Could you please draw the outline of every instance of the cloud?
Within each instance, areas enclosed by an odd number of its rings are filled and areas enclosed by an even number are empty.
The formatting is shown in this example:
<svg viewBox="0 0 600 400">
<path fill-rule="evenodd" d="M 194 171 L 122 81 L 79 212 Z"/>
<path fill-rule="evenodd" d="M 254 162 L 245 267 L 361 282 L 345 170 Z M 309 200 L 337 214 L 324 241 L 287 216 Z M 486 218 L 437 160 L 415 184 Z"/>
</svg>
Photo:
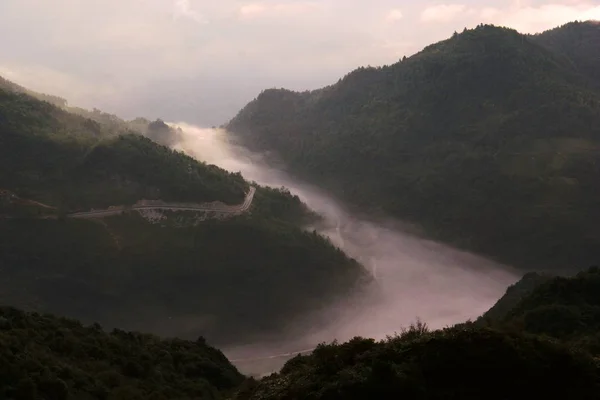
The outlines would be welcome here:
<svg viewBox="0 0 600 400">
<path fill-rule="evenodd" d="M 181 16 L 189 18 L 194 21 L 200 23 L 207 23 L 208 21 L 203 15 L 192 8 L 189 0 L 176 0 L 175 5 L 175 17 Z"/>
<path fill-rule="evenodd" d="M 467 7 L 463 4 L 441 4 L 427 7 L 421 14 L 421 21 L 427 23 L 438 22 L 448 22 L 453 20 L 463 12 Z"/>
<path fill-rule="evenodd" d="M 322 8 L 321 4 L 314 2 L 275 3 L 251 3 L 242 5 L 239 9 L 239 16 L 243 19 L 247 19 L 261 17 L 295 17 L 303 14 L 315 12 Z"/>
<path fill-rule="evenodd" d="M 487 0 L 484 5 L 475 0 L 448 0 L 415 2 L 410 0 L 227 0 L 0 0 L 0 65 L 19 72 L 17 81 L 37 90 L 52 91 L 78 103 L 133 114 L 184 120 L 198 124 L 219 125 L 227 120 L 265 87 L 285 87 L 301 90 L 317 88 L 336 81 L 339 77 L 360 66 L 390 64 L 466 27 L 474 27 L 482 22 L 514 27 L 525 32 L 541 31 L 575 19 L 600 18 L 597 0 Z M 429 22 L 424 30 L 422 22 Z"/>
<path fill-rule="evenodd" d="M 576 20 L 600 20 L 600 5 L 587 2 L 583 2 L 575 1 L 575 2 L 547 4 L 536 6 L 524 6 L 517 2 L 511 7 L 501 10 L 488 11 L 481 15 L 485 22 L 492 22 L 502 25 L 511 27 L 525 33 L 536 33 L 545 30 Z"/>
<path fill-rule="evenodd" d="M 388 13 L 385 18 L 387 22 L 392 22 L 390 23 L 396 22 L 402 19 L 404 16 L 401 10 L 397 9 L 393 9 L 388 12 Z"/>
<path fill-rule="evenodd" d="M 480 16 L 485 20 L 491 20 L 495 17 L 502 13 L 499 9 L 491 7 L 487 7 L 480 10 Z"/>
<path fill-rule="evenodd" d="M 97 83 L 83 80 L 68 74 L 41 66 L 29 66 L 0 64 L 0 76 L 18 83 L 28 88 L 32 88 L 42 93 L 52 94 L 66 97 L 70 104 L 82 105 L 91 107 L 104 96 L 112 97 L 123 93 L 124 87 L 115 85 L 106 80 L 101 83 Z"/>
</svg>

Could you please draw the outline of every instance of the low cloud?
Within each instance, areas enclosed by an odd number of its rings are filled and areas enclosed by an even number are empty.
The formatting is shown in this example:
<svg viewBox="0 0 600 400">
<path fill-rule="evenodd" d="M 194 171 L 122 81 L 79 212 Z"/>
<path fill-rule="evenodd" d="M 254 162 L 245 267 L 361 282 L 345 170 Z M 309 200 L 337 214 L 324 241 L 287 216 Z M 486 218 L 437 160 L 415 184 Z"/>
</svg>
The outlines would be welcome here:
<svg viewBox="0 0 600 400">
<path fill-rule="evenodd" d="M 493 9 L 483 9 L 481 16 L 486 23 L 494 23 L 516 29 L 521 32 L 526 33 L 536 33 L 542 31 L 576 20 L 600 20 L 600 5 L 587 2 L 573 2 L 566 4 L 556 3 L 537 6 L 523 6 L 519 3 L 515 3 L 512 7 L 507 8 L 503 10 Z"/>
<path fill-rule="evenodd" d="M 442 23 L 450 22 L 459 16 L 466 8 L 466 6 L 462 4 L 441 4 L 426 8 L 421 15 L 421 22 L 431 23 L 435 22 Z"/>
<path fill-rule="evenodd" d="M 319 3 L 313 2 L 296 2 L 292 3 L 251 3 L 240 6 L 239 13 L 240 18 L 245 19 L 264 17 L 297 17 L 303 14 L 312 13 L 320 10 L 322 7 Z"/>
<path fill-rule="evenodd" d="M 402 19 L 404 16 L 401 10 L 397 9 L 393 9 L 391 10 L 390 10 L 386 17 L 386 21 L 389 22 L 393 23 L 398 21 Z"/>
<path fill-rule="evenodd" d="M 209 21 L 202 14 L 192 8 L 189 0 L 177 0 L 175 3 L 175 16 L 180 18 L 180 16 L 189 18 L 194 21 L 200 23 L 206 23 Z"/>
</svg>

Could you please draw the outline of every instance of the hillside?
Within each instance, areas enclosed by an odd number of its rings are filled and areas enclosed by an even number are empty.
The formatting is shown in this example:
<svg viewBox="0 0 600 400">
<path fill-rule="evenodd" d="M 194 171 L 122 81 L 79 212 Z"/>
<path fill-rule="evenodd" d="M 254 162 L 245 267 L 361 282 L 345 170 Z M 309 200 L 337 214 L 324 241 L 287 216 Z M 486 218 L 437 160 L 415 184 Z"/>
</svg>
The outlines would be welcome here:
<svg viewBox="0 0 600 400">
<path fill-rule="evenodd" d="M 565 347 L 542 339 L 514 333 L 509 334 L 487 329 L 453 328 L 431 332 L 420 326 L 380 342 L 370 339 L 356 338 L 344 344 L 321 345 L 310 356 L 298 356 L 288 362 L 279 373 L 247 385 L 237 394 L 236 399 L 274 400 L 279 399 L 388 399 L 397 398 L 422 399 L 501 400 L 520 396 L 555 399 L 566 398 L 597 399 L 599 370 L 590 357 L 572 353 Z"/>
<path fill-rule="evenodd" d="M 571 278 L 554 278 L 540 284 L 509 313 L 511 317 L 492 328 L 477 327 L 469 323 L 434 331 L 429 330 L 425 324 L 418 323 L 382 341 L 357 337 L 345 343 L 320 344 L 310 355 L 296 357 L 287 362 L 281 371 L 259 380 L 242 377 L 221 352 L 207 345 L 202 336 L 193 341 L 160 338 L 151 335 L 117 329 L 109 333 L 96 324 L 87 327 L 74 320 L 25 312 L 12 308 L 0 307 L 0 382 L 0 397 L 20 399 L 46 398 L 51 399 L 213 399 L 230 398 L 239 400 L 324 399 L 408 398 L 413 399 L 507 399 L 524 394 L 528 397 L 555 399 L 598 399 L 600 371 L 597 361 L 589 355 L 600 355 L 596 327 L 588 323 L 590 313 L 574 314 L 597 307 L 599 268 L 592 268 Z M 561 307 L 571 309 L 572 315 L 568 318 L 538 318 L 550 308 L 560 311 Z M 558 326 L 569 329 L 570 333 L 553 330 Z M 528 275 L 526 282 L 533 282 L 536 278 Z M 556 339 L 542 337 L 549 334 Z"/>
<path fill-rule="evenodd" d="M 241 176 L 198 162 L 192 158 L 155 144 L 148 139 L 123 130 L 124 136 L 108 136 L 102 124 L 67 112 L 48 103 L 37 100 L 29 96 L 0 89 L 0 184 L 0 188 L 10 189 L 21 197 L 33 199 L 59 207 L 70 209 L 97 207 L 136 201 L 143 198 L 153 198 L 205 201 L 220 200 L 230 204 L 241 202 L 248 187 Z"/>
<path fill-rule="evenodd" d="M 529 334 L 549 337 L 558 340 L 579 351 L 585 352 L 595 357 L 600 357 L 600 296 L 600 269 L 595 266 L 571 276 L 543 276 L 529 273 L 513 286 L 509 287 L 506 293 L 493 307 L 474 323 L 475 326 L 489 326 L 506 330 L 524 332 Z"/>
<path fill-rule="evenodd" d="M 548 274 L 540 274 L 533 272 L 531 272 L 526 274 L 516 283 L 508 287 L 506 293 L 476 322 L 482 323 L 504 319 L 522 300 L 528 296 L 541 285 L 556 277 Z"/>
<path fill-rule="evenodd" d="M 600 148 L 600 96 L 589 84 L 589 80 L 566 58 L 538 44 L 538 40 L 509 29 L 481 25 L 426 48 L 421 52 L 396 64 L 379 68 L 361 68 L 347 75 L 336 84 L 311 92 L 297 93 L 281 89 L 266 90 L 244 108 L 226 127 L 246 147 L 274 152 L 285 162 L 292 173 L 317 183 L 362 211 L 391 216 L 420 226 L 424 235 L 526 270 L 551 270 L 564 268 L 568 265 L 590 265 L 600 258 L 600 232 L 595 221 L 599 216 L 600 193 L 596 189 L 600 168 L 597 161 Z"/>
<path fill-rule="evenodd" d="M 258 399 L 263 400 L 287 398 L 300 399 L 349 399 L 382 398 L 439 399 L 504 399 L 518 397 L 520 393 L 527 393 L 527 397 L 559 399 L 564 398 L 597 399 L 600 394 L 598 357 L 600 353 L 599 317 L 600 313 L 600 268 L 592 267 L 571 277 L 562 277 L 527 273 L 522 280 L 511 286 L 497 304 L 476 322 L 468 322 L 432 332 L 421 321 L 382 341 L 357 337 L 346 343 L 320 344 L 312 354 L 290 359 L 280 372 L 257 381 L 249 380 L 238 391 L 234 398 L 240 400 Z"/>
<path fill-rule="evenodd" d="M 302 228 L 316 217 L 298 198 L 285 191 L 258 187 L 249 209 L 240 215 L 218 215 L 209 212 L 129 211 L 123 215 L 89 220 L 72 218 L 72 212 L 132 205 L 142 200 L 194 204 L 216 202 L 237 206 L 244 201 L 250 185 L 241 176 L 198 161 L 127 130 L 114 133 L 115 126 L 76 115 L 24 93 L 0 89 L 0 267 L 5 277 L 0 284 L 0 303 L 42 312 L 51 312 L 81 319 L 86 323 L 99 322 L 105 326 L 150 331 L 158 334 L 194 338 L 201 334 L 217 344 L 245 343 L 256 336 L 266 337 L 280 333 L 292 317 L 320 309 L 323 304 L 353 292 L 369 279 L 362 266 L 342 253 L 321 236 Z M 161 132 L 166 125 L 158 120 L 148 129 Z"/>
<path fill-rule="evenodd" d="M 600 338 L 598 334 L 600 327 L 600 269 L 595 266 L 572 277 L 555 277 L 537 286 L 529 295 L 525 296 L 508 312 L 503 316 L 491 322 L 498 324 L 509 324 L 520 330 L 535 334 L 542 334 L 573 343 L 589 351 L 596 356 L 600 356 Z"/>
<path fill-rule="evenodd" d="M 99 325 L 84 327 L 78 321 L 46 315 L 26 313 L 16 309 L 3 307 L 0 311 L 0 367 L 0 398 L 21 400 L 48 399 L 56 400 L 79 399 L 112 399 L 116 400 L 169 399 L 222 399 L 243 381 L 243 377 L 229 362 L 221 352 L 207 345 L 201 337 L 195 342 L 174 339 L 164 340 L 151 335 L 119 330 L 105 333 Z"/>
<path fill-rule="evenodd" d="M 597 56 L 600 54 L 600 21 L 590 21 L 582 22 L 576 21 L 556 28 L 531 37 L 533 41 L 562 56 L 568 60 L 578 72 L 589 78 L 592 83 L 600 88 L 600 57 Z"/>
</svg>

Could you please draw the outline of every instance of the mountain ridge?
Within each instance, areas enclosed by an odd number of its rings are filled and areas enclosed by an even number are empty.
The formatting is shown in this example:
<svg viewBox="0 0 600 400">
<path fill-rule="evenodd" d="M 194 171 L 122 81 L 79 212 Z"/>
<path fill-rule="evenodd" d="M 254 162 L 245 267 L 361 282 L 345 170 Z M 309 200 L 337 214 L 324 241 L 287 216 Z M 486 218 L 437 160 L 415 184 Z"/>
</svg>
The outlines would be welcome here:
<svg viewBox="0 0 600 400">
<path fill-rule="evenodd" d="M 481 25 L 426 48 L 411 57 L 390 66 L 355 70 L 333 85 L 311 92 L 296 93 L 285 90 L 265 90 L 225 126 L 238 142 L 254 150 L 275 152 L 293 174 L 311 180 L 360 209 L 397 218 L 419 226 L 425 236 L 526 269 L 568 269 L 567 264 L 590 265 L 600 256 L 598 243 L 600 235 L 588 219 L 597 213 L 594 203 L 600 201 L 592 184 L 600 173 L 596 159 L 600 146 L 596 128 L 600 123 L 600 93 L 564 58 L 511 29 Z M 568 255 L 558 253 L 561 246 L 572 249 Z"/>
<path fill-rule="evenodd" d="M 94 120 L 33 97 L 21 90 L 0 88 L 0 188 L 15 193 L 0 196 L 0 266 L 5 278 L 0 284 L 0 302 L 38 312 L 51 312 L 108 326 L 150 331 L 160 335 L 191 337 L 203 335 L 214 343 L 225 345 L 282 332 L 289 316 L 314 313 L 325 303 L 349 294 L 369 283 L 368 275 L 364 267 L 333 246 L 324 236 L 305 230 L 305 226 L 319 217 L 289 191 L 257 187 L 250 204 L 243 203 L 251 185 L 242 176 L 196 160 L 157 142 L 168 142 L 178 132 L 161 121 L 137 120 L 136 124 L 148 122 L 147 138 L 126 123 L 98 110 L 92 112 Z M 242 205 L 246 211 L 225 219 L 216 217 L 208 212 L 167 210 L 149 215 L 135 211 L 93 220 L 70 218 L 73 212 L 122 205 L 127 209 L 141 200 L 173 202 L 222 203 L 221 209 Z M 312 297 L 303 301 L 306 292 Z M 223 288 L 230 292 L 223 297 Z"/>
</svg>

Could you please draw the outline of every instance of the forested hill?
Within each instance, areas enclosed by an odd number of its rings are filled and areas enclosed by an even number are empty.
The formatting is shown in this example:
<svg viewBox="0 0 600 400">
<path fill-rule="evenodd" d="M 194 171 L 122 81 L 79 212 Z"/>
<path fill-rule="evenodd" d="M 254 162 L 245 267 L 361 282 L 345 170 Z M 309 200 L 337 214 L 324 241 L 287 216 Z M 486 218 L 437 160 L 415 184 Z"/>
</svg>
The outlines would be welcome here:
<svg viewBox="0 0 600 400">
<path fill-rule="evenodd" d="M 133 203 L 143 198 L 199 202 L 219 200 L 231 204 L 241 203 L 249 186 L 239 174 L 232 174 L 220 169 L 197 161 L 185 155 L 156 144 L 132 131 L 122 130 L 119 136 L 112 135 L 111 127 L 90 119 L 70 113 L 47 102 L 38 100 L 27 94 L 0 89 L 0 188 L 12 190 L 22 197 L 30 198 L 70 210 L 75 209 Z"/>
<path fill-rule="evenodd" d="M 562 56 L 579 72 L 588 77 L 593 84 L 600 88 L 600 22 L 596 21 L 589 21 L 583 22 L 575 21 L 531 37 L 533 41 Z"/>
<path fill-rule="evenodd" d="M 0 90 L 0 268 L 4 277 L 0 282 L 0 304 L 79 318 L 86 323 L 99 322 L 106 327 L 149 331 L 156 334 L 192 338 L 202 335 L 219 345 L 244 344 L 254 339 L 280 335 L 291 319 L 322 309 L 323 305 L 352 293 L 369 279 L 365 269 L 321 236 L 303 228 L 316 217 L 298 198 L 287 191 L 257 187 L 251 205 L 243 214 L 224 219 L 210 213 L 180 212 L 127 212 L 123 215 L 91 220 L 64 218 L 67 212 L 132 204 L 141 199 L 199 203 L 217 201 L 237 205 L 243 201 L 250 185 L 241 176 L 198 161 L 129 130 L 128 123 L 97 110 L 75 114 L 53 104 L 32 97 L 24 90 L 8 85 Z M 136 124 L 148 123 L 146 133 L 158 141 L 172 133 L 164 122 L 137 119 Z"/>
<path fill-rule="evenodd" d="M 55 400 L 84 399 L 140 400 L 145 399 L 222 399 L 243 381 L 243 377 L 229 362 L 220 351 L 207 345 L 202 337 L 193 342 L 176 339 L 165 340 L 151 335 L 117 330 L 106 332 L 97 324 L 87 327 L 74 320 L 24 312 L 13 308 L 1 307 L 0 313 L 0 398 L 20 400 L 51 399 Z"/>
<path fill-rule="evenodd" d="M 455 35 L 395 64 L 378 68 L 358 68 L 333 85 L 311 92 L 297 93 L 281 89 L 265 90 L 226 126 L 243 144 L 254 149 L 275 151 L 288 165 L 290 171 L 325 187 L 360 209 L 393 216 L 420 226 L 425 235 L 524 269 L 551 269 L 593 264 L 600 256 L 600 230 L 595 222 L 600 216 L 600 193 L 596 188 L 600 173 L 600 95 L 589 82 L 592 73 L 580 53 L 557 50 L 566 42 L 560 37 L 581 37 L 579 48 L 593 48 L 588 42 L 599 38 L 594 24 L 575 24 L 566 28 L 534 37 L 520 34 L 514 30 L 485 25 Z"/>
<path fill-rule="evenodd" d="M 433 332 L 421 321 L 382 341 L 357 337 L 345 343 L 321 344 L 309 355 L 296 357 L 288 361 L 280 372 L 258 381 L 250 381 L 233 396 L 236 400 L 303 399 L 363 399 L 367 398 L 454 399 L 503 399 L 519 397 L 519 393 L 532 393 L 534 398 L 563 399 L 598 399 L 600 392 L 600 366 L 597 361 L 600 354 L 600 295 L 600 268 L 592 267 L 571 277 L 562 277 L 528 273 L 516 284 L 511 286 L 495 306 L 476 322 L 467 322 Z"/>
<path fill-rule="evenodd" d="M 511 296 L 518 292 L 522 295 L 520 301 L 488 321 L 492 326 L 482 327 L 470 322 L 434 331 L 419 322 L 382 341 L 357 337 L 345 343 L 320 344 L 310 355 L 293 357 L 279 372 L 259 380 L 242 377 L 218 349 L 210 347 L 202 336 L 190 341 L 178 339 L 161 339 L 148 334 L 118 330 L 105 330 L 99 325 L 83 326 L 79 321 L 0 307 L 0 397 L 9 399 L 128 399 L 235 399 L 239 400 L 320 399 L 336 400 L 377 398 L 444 399 L 508 399 L 524 393 L 547 399 L 597 399 L 600 392 L 598 316 L 599 268 L 591 268 L 570 278 L 551 277 L 542 281 L 530 274 L 506 293 Z"/>
</svg>

